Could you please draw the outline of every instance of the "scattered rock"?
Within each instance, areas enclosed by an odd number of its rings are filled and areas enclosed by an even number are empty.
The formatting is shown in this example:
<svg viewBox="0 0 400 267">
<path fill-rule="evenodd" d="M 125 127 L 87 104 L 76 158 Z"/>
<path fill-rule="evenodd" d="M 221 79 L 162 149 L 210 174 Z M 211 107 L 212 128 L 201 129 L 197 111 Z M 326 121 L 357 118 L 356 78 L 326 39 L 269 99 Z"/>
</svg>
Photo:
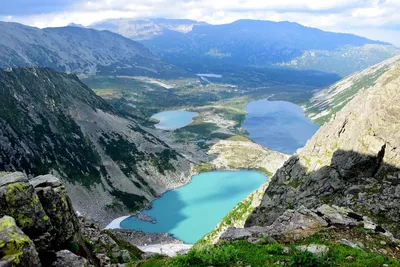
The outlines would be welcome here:
<svg viewBox="0 0 400 267">
<path fill-rule="evenodd" d="M 376 228 L 376 225 L 373 223 L 368 221 L 364 221 L 364 229 L 369 230 L 373 230 L 373 232 Z"/>
<path fill-rule="evenodd" d="M 366 248 L 365 247 L 365 245 L 361 242 L 356 242 L 356 245 L 360 247 L 362 249 Z"/>
<path fill-rule="evenodd" d="M 329 248 L 328 247 L 324 245 L 314 244 L 309 244 L 311 245 L 303 246 L 297 246 L 296 249 L 298 249 L 300 251 L 305 252 L 303 251 L 308 251 L 314 254 L 319 256 L 328 252 L 329 250 Z"/>
<path fill-rule="evenodd" d="M 283 250 L 284 255 L 285 254 L 289 254 L 290 252 L 290 248 L 288 247 L 284 247 Z"/>
<path fill-rule="evenodd" d="M 110 264 L 111 262 L 110 258 L 107 255 L 103 254 L 97 254 L 96 257 L 98 259 L 101 266 L 106 266 Z"/>
<path fill-rule="evenodd" d="M 384 246 L 387 244 L 385 241 L 381 241 L 380 244 Z"/>
<path fill-rule="evenodd" d="M 363 220 L 361 215 L 357 215 L 351 210 L 347 208 L 335 206 L 335 205 L 331 206 L 324 204 L 316 209 L 317 212 L 321 214 L 324 219 L 331 224 L 335 225 L 339 224 L 340 225 L 352 226 L 359 225 Z"/>
<path fill-rule="evenodd" d="M 78 256 L 67 250 L 63 250 L 56 253 L 56 257 L 57 257 L 56 261 L 52 264 L 52 267 L 88 267 L 90 266 L 85 258 Z"/>
<path fill-rule="evenodd" d="M 131 257 L 130 253 L 126 250 L 121 250 L 120 253 L 120 259 L 122 263 L 127 263 L 131 262 Z"/>
<path fill-rule="evenodd" d="M 345 239 L 342 239 L 335 242 L 340 243 L 345 245 L 356 249 L 362 249 L 359 246 L 354 243 L 350 241 Z"/>
</svg>

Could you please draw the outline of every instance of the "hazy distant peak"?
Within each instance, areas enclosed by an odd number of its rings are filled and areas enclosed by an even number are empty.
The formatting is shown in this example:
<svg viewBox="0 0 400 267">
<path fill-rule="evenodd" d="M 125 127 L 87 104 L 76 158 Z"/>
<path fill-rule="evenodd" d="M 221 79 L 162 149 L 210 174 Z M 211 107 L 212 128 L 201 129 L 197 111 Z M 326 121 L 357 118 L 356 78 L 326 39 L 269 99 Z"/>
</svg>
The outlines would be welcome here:
<svg viewBox="0 0 400 267">
<path fill-rule="evenodd" d="M 75 27 L 86 28 L 84 25 L 80 24 L 71 23 L 66 26 L 72 27 Z"/>
</svg>

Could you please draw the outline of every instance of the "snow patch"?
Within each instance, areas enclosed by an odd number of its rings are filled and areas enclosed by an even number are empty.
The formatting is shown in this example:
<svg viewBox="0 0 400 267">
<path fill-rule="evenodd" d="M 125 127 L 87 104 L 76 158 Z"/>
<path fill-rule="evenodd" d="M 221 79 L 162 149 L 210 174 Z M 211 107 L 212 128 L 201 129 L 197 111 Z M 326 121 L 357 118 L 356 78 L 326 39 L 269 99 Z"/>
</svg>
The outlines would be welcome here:
<svg viewBox="0 0 400 267">
<path fill-rule="evenodd" d="M 162 254 L 171 257 L 175 256 L 179 254 L 184 254 L 193 247 L 193 245 L 183 244 L 156 244 L 158 245 L 139 246 L 137 247 L 141 250 L 145 252 L 148 252 Z"/>
<path fill-rule="evenodd" d="M 105 227 L 105 229 L 119 229 L 121 228 L 120 223 L 131 216 L 124 216 L 113 220 L 112 222 Z"/>
</svg>

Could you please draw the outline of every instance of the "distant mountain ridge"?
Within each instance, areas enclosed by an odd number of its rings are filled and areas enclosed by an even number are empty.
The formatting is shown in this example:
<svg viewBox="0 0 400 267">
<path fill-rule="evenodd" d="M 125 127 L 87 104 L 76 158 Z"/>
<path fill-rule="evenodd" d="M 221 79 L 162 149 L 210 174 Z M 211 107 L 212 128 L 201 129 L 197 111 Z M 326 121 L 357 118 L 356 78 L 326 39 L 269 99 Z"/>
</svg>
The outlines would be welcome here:
<svg viewBox="0 0 400 267">
<path fill-rule="evenodd" d="M 252 20 L 241 20 L 228 24 L 214 25 L 183 20 L 169 20 L 163 19 L 161 24 L 157 19 L 147 20 L 145 28 L 142 21 L 125 19 L 106 21 L 107 29 L 121 34 L 134 40 L 138 40 L 152 51 L 158 54 L 165 60 L 171 63 L 191 68 L 202 63 L 208 66 L 215 64 L 228 64 L 241 66 L 276 67 L 292 68 L 314 70 L 339 74 L 344 76 L 372 65 L 400 53 L 400 50 L 385 42 L 370 40 L 366 38 L 350 34 L 328 32 L 303 26 L 297 23 L 289 22 L 279 22 Z M 96 24 L 89 26 L 98 29 L 104 29 L 104 24 Z M 172 25 L 180 25 L 185 31 L 176 29 Z M 375 45 L 374 49 L 365 48 L 366 45 Z M 354 60 L 358 64 L 351 64 Z"/>
<path fill-rule="evenodd" d="M 2 37 L 0 40 L 0 67 L 4 68 L 9 67 L 26 67 L 30 66 L 49 67 L 61 71 L 82 74 L 103 74 L 107 75 L 111 74 L 132 75 L 151 75 L 155 76 L 163 74 L 166 71 L 170 73 L 174 73 L 174 67 L 162 62 L 146 48 L 141 44 L 119 35 L 108 31 L 99 31 L 75 26 L 71 27 L 49 28 L 42 29 L 31 27 L 16 23 L 0 22 L 0 34 Z"/>
</svg>

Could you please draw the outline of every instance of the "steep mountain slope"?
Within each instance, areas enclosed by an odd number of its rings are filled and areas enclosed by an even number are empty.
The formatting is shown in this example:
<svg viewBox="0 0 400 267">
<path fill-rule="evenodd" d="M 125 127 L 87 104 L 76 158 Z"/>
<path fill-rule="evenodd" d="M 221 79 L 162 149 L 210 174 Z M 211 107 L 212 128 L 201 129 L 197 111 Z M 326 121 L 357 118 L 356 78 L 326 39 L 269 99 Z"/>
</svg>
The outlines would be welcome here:
<svg viewBox="0 0 400 267">
<path fill-rule="evenodd" d="M 29 66 L 50 67 L 62 71 L 70 72 L 96 74 L 94 73 L 107 74 L 118 73 L 122 74 L 153 75 L 159 75 L 167 70 L 173 73 L 174 67 L 163 63 L 159 60 L 148 50 L 143 45 L 114 33 L 106 31 L 98 31 L 91 29 L 76 27 L 70 27 L 39 29 L 15 23 L 0 22 L 0 33 L 2 37 L 0 40 L 0 67 L 24 67 Z"/>
<path fill-rule="evenodd" d="M 277 171 L 265 193 L 261 204 L 247 221 L 247 225 L 269 225 L 287 209 L 296 209 L 303 205 L 308 208 L 315 208 L 325 203 L 350 208 L 354 211 L 373 218 L 398 236 L 400 235 L 400 208 L 398 204 L 400 200 L 400 154 L 398 150 L 400 139 L 400 105 L 400 69 L 398 65 L 394 64 L 378 79 L 372 88 L 360 90 L 357 94 L 331 121 L 325 124 L 298 154 L 289 159 L 281 169 Z"/>
<path fill-rule="evenodd" d="M 247 20 L 240 20 L 230 24 L 216 25 L 182 21 L 164 20 L 160 24 L 156 21 L 114 20 L 102 25 L 94 25 L 95 28 L 106 29 L 117 32 L 135 40 L 139 40 L 151 50 L 157 53 L 166 61 L 195 69 L 200 66 L 211 68 L 212 65 L 230 64 L 238 66 L 283 67 L 314 70 L 345 75 L 358 71 L 400 53 L 400 50 L 386 43 L 371 40 L 354 35 L 328 32 L 306 27 L 296 23 Z"/>
<path fill-rule="evenodd" d="M 305 113 L 313 120 L 320 125 L 322 125 L 333 117 L 335 113 L 341 110 L 360 90 L 369 88 L 375 85 L 379 77 L 380 77 L 388 70 L 394 66 L 400 65 L 400 56 L 396 56 L 360 72 L 353 74 L 325 89 L 316 93 L 311 99 L 309 104 L 305 106 Z"/>
<path fill-rule="evenodd" d="M 0 171 L 9 171 L 20 170 L 35 176 L 52 172 L 63 178 L 72 195 L 73 203 L 78 210 L 102 221 L 108 220 L 106 216 L 115 211 L 126 212 L 127 208 L 134 210 L 142 207 L 167 190 L 182 185 L 188 181 L 189 162 L 174 150 L 141 127 L 134 121 L 121 116 L 108 104 L 96 95 L 75 76 L 56 72 L 49 69 L 31 68 L 27 69 L 10 69 L 0 72 L 0 150 Z M 98 209 L 94 210 L 95 205 Z"/>
</svg>

